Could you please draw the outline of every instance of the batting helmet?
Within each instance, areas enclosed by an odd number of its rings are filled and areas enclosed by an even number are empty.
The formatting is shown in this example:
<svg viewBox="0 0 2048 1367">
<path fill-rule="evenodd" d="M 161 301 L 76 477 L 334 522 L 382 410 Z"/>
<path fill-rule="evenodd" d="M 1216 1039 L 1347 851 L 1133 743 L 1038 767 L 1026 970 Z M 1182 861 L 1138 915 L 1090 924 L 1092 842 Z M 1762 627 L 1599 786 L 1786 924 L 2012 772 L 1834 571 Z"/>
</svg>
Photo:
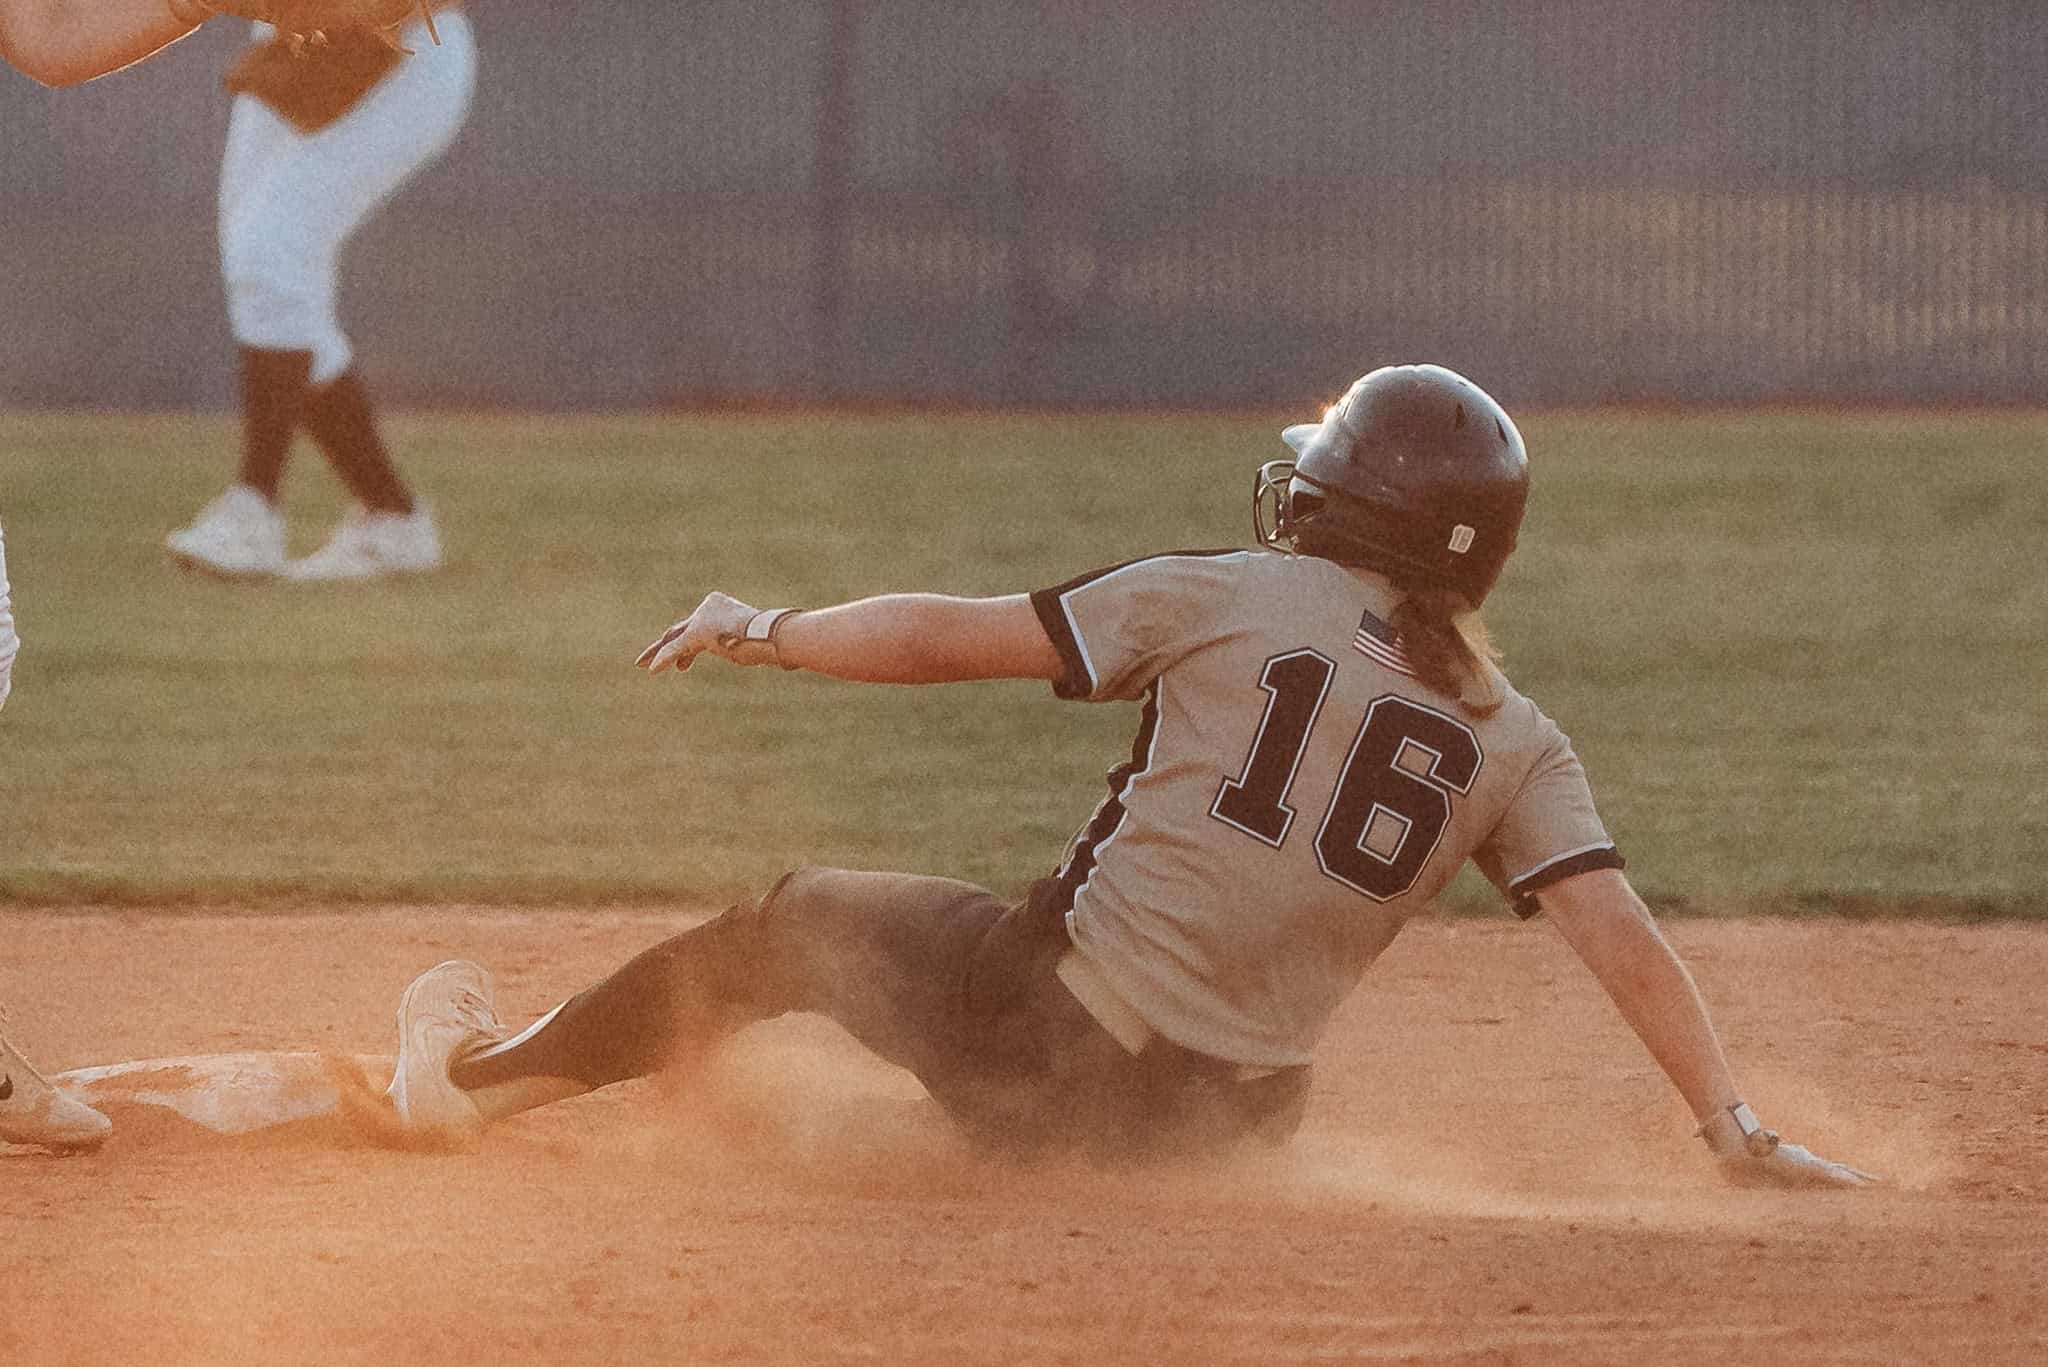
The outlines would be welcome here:
<svg viewBox="0 0 2048 1367">
<path fill-rule="evenodd" d="M 1357 379 L 1318 424 L 1290 425 L 1282 434 L 1298 458 L 1264 463 L 1254 483 L 1254 521 L 1260 543 L 1372 569 L 1405 586 L 1453 588 L 1476 609 L 1491 590 L 1516 543 L 1528 491 L 1527 459 L 1522 437 L 1504 409 L 1472 381 L 1440 365 L 1383 366 Z M 1273 507 L 1273 526 L 1266 525 L 1269 496 Z"/>
</svg>

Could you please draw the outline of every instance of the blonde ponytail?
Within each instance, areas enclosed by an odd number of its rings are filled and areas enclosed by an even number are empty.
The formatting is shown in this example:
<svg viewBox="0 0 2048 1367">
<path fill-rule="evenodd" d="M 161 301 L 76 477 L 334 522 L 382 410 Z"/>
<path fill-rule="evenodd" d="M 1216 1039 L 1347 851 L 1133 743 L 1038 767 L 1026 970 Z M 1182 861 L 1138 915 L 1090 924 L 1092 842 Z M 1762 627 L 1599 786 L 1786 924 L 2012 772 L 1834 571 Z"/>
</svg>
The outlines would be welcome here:
<svg viewBox="0 0 2048 1367">
<path fill-rule="evenodd" d="M 1423 683 L 1457 699 L 1460 709 L 1473 717 L 1486 718 L 1498 711 L 1502 703 L 1489 665 L 1500 658 L 1489 638 L 1483 621 L 1462 595 L 1447 588 L 1412 590 L 1394 610 L 1390 624 L 1399 635 L 1410 663 Z"/>
</svg>

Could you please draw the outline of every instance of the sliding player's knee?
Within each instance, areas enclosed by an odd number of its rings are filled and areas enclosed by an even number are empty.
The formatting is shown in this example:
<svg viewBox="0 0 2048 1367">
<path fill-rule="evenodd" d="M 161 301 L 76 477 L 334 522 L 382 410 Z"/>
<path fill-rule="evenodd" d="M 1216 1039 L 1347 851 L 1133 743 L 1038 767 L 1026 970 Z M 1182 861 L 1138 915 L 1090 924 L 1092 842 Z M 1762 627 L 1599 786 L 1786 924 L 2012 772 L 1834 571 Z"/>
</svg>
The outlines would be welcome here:
<svg viewBox="0 0 2048 1367">
<path fill-rule="evenodd" d="M 726 1031 L 798 1008 L 810 949 L 819 939 L 810 923 L 825 904 L 813 891 L 812 869 L 787 873 L 764 894 L 736 903 L 715 917 L 648 950 L 613 977 L 626 980 L 634 992 L 658 1003 L 662 1018 L 678 1022 L 687 1037 Z"/>
<path fill-rule="evenodd" d="M 824 900 L 830 876 L 837 871 L 814 866 L 803 866 L 785 872 L 761 895 L 729 910 L 726 915 L 761 916 L 784 920 L 806 920 Z"/>
<path fill-rule="evenodd" d="M 784 873 L 763 893 L 733 905 L 704 928 L 719 928 L 735 953 L 769 958 L 791 952 L 806 942 L 839 938 L 830 928 L 831 924 L 849 919 L 842 870 L 805 865 Z"/>
</svg>

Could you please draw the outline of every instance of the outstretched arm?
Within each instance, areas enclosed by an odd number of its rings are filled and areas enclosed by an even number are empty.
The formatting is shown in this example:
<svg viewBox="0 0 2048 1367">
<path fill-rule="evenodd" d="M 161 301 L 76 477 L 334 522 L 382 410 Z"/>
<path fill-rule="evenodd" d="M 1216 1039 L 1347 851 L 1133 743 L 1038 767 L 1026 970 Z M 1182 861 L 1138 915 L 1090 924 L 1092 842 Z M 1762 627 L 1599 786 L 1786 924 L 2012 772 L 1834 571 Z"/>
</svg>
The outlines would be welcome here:
<svg viewBox="0 0 2048 1367">
<path fill-rule="evenodd" d="M 698 654 L 710 653 L 743 665 L 774 664 L 856 681 L 914 684 L 1005 678 L 1055 680 L 1065 667 L 1025 593 L 991 598 L 965 598 L 922 593 L 884 595 L 817 610 L 758 609 L 716 591 L 641 654 L 638 664 L 656 674 L 669 667 L 685 671 Z"/>
<path fill-rule="evenodd" d="M 1600 983 L 1700 1121 L 1701 1134 L 1731 1180 L 1750 1186 L 1856 1186 L 1870 1182 L 1868 1174 L 1824 1160 L 1762 1128 L 1739 1094 L 1696 984 L 1621 871 L 1601 868 L 1568 878 L 1537 893 L 1541 908 Z"/>
<path fill-rule="evenodd" d="M 194 31 L 196 19 L 178 17 L 167 0 L 0 0 L 0 56 L 35 80 L 52 87 L 77 84 L 131 65 Z"/>
</svg>

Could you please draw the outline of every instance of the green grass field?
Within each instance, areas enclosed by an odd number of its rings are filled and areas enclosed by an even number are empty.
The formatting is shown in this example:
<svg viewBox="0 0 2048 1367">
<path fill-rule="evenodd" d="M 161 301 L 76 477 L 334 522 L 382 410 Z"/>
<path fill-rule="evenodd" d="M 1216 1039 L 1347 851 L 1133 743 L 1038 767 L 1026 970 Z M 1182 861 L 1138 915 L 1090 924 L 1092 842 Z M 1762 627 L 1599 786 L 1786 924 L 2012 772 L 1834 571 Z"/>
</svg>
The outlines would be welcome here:
<svg viewBox="0 0 2048 1367">
<path fill-rule="evenodd" d="M 0 417 L 0 506 L 25 648 L 0 726 L 0 901 L 719 902 L 805 860 L 950 873 L 1012 890 L 1051 865 L 1127 747 L 1136 709 L 1060 704 L 1036 684 L 879 688 L 713 665 L 655 682 L 630 667 L 639 648 L 713 587 L 765 604 L 809 604 L 893 588 L 1001 592 L 1037 586 L 1148 550 L 1245 543 L 1252 468 L 1278 453 L 1278 415 L 1250 417 L 848 416 L 411 417 L 392 424 L 401 459 L 440 512 L 452 566 L 421 582 L 370 586 L 235 586 L 178 574 L 163 557 L 160 538 L 215 492 L 232 467 L 227 418 Z M 1573 734 L 1639 886 L 1664 907 L 2039 915 L 2048 903 L 2048 586 L 2040 543 L 2048 521 L 2048 419 L 2036 415 L 1596 414 L 1529 417 L 1536 488 L 1520 551 L 1487 611 L 1512 676 Z M 311 548 L 339 506 L 331 475 L 304 447 L 286 483 L 296 551 Z M 1490 900 L 1469 878 L 1450 899 L 1461 908 Z"/>
</svg>

